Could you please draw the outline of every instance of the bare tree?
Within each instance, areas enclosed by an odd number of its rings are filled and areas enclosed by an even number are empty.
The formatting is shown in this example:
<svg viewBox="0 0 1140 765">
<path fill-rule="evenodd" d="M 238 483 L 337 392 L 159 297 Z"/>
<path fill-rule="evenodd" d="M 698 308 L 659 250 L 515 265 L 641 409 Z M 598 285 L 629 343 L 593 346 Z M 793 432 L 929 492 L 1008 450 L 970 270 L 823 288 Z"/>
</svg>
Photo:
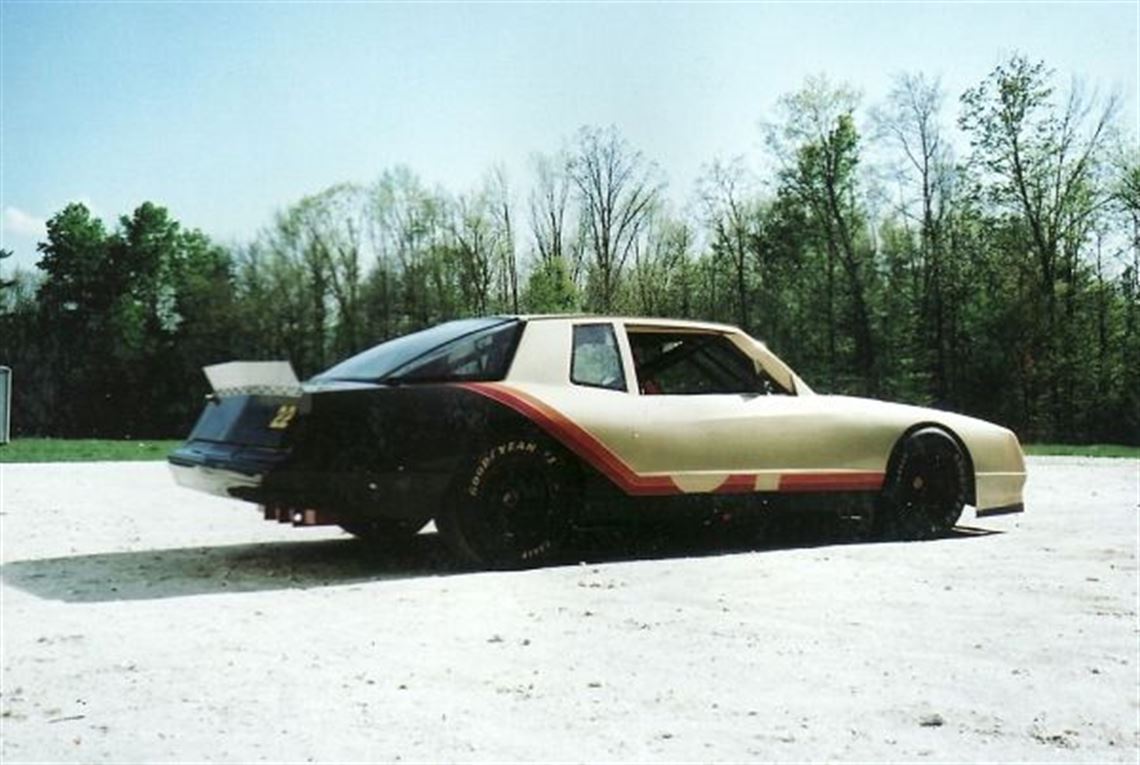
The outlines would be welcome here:
<svg viewBox="0 0 1140 765">
<path fill-rule="evenodd" d="M 690 253 L 693 243 L 693 233 L 689 224 L 659 211 L 646 226 L 646 236 L 634 245 L 631 279 L 635 311 L 643 315 L 687 315 L 689 310 L 689 287 Z"/>
<path fill-rule="evenodd" d="M 618 278 L 642 231 L 658 203 L 663 185 L 658 179 L 656 168 L 647 162 L 639 151 L 633 150 L 613 127 L 606 129 L 583 127 L 579 132 L 575 150 L 569 161 L 568 170 L 577 192 L 581 222 L 587 234 L 591 258 L 592 276 L 596 283 L 596 308 L 608 312 L 614 301 Z"/>
<path fill-rule="evenodd" d="M 487 184 L 487 192 L 492 203 L 492 215 L 497 231 L 497 255 L 500 262 L 499 272 L 501 277 L 500 295 L 502 303 L 508 305 L 512 313 L 519 313 L 519 277 L 515 241 L 511 213 L 511 193 L 505 169 L 499 165 L 492 172 Z"/>
<path fill-rule="evenodd" d="M 447 227 L 445 217 L 446 200 L 441 192 L 430 192 L 407 167 L 398 167 L 384 173 L 370 191 L 369 217 L 370 235 L 380 259 L 385 293 L 385 313 L 396 305 L 396 296 L 391 294 L 391 286 L 398 283 L 401 288 L 400 307 L 409 325 L 405 327 L 394 327 L 386 314 L 384 321 L 384 332 L 387 337 L 391 332 L 425 326 L 430 323 L 433 315 L 431 291 L 435 291 L 435 303 L 443 306 L 447 301 L 440 265 L 434 256 L 442 249 Z"/>
<path fill-rule="evenodd" d="M 945 228 L 947 217 L 950 213 L 955 172 L 950 148 L 944 137 L 940 115 L 944 96 L 939 80 L 929 80 L 922 74 L 898 74 L 884 104 L 872 112 L 877 131 L 900 151 L 902 160 L 896 169 L 903 192 L 898 209 L 905 219 L 916 221 L 919 230 L 918 275 L 919 311 L 930 352 L 929 370 L 934 383 L 934 397 L 940 401 L 946 399 L 949 370 L 947 326 L 949 266 L 947 259 L 953 256 L 946 246 Z"/>
<path fill-rule="evenodd" d="M 747 331 L 750 327 L 748 291 L 748 256 L 755 242 L 755 220 L 751 184 L 741 156 L 727 162 L 717 160 L 707 167 L 698 182 L 698 196 L 703 209 L 706 225 L 711 229 L 713 253 L 728 255 L 732 265 L 736 307 L 736 323 Z"/>
<path fill-rule="evenodd" d="M 538 256 L 541 262 L 566 257 L 567 220 L 571 181 L 565 170 L 569 160 L 563 155 L 550 156 L 539 154 L 532 158 L 535 176 L 534 184 L 529 196 L 529 205 L 531 230 Z"/>
<path fill-rule="evenodd" d="M 457 199 L 451 224 L 451 233 L 454 238 L 460 266 L 460 290 L 468 307 L 479 315 L 488 313 L 488 300 L 490 296 L 495 273 L 498 232 L 492 217 L 492 200 L 484 189 L 467 195 L 462 195 Z"/>
<path fill-rule="evenodd" d="M 364 193 L 360 187 L 350 184 L 340 184 L 315 195 L 304 198 L 290 212 L 302 241 L 302 246 L 310 273 L 320 280 L 335 305 L 334 325 L 334 356 L 341 356 L 359 350 L 364 340 L 361 324 L 361 285 L 364 266 Z"/>
</svg>

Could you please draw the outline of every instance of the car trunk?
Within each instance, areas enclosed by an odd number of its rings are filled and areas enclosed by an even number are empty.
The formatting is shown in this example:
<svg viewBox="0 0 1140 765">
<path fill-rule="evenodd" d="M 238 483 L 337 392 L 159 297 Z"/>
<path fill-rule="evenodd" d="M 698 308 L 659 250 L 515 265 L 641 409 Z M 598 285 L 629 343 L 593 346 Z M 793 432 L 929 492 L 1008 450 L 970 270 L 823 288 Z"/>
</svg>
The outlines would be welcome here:
<svg viewBox="0 0 1140 765">
<path fill-rule="evenodd" d="M 214 389 L 187 441 L 168 458 L 180 483 L 225 496 L 248 497 L 268 472 L 285 460 L 289 453 L 288 430 L 300 416 L 307 403 L 291 367 L 287 362 L 232 362 L 203 369 Z"/>
</svg>

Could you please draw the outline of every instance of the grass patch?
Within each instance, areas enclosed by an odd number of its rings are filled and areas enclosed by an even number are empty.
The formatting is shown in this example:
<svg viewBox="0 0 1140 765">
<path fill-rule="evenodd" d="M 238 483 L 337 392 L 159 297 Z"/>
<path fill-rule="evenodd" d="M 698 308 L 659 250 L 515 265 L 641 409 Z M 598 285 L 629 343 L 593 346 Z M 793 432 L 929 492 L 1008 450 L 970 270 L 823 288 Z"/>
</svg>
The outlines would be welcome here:
<svg viewBox="0 0 1140 765">
<path fill-rule="evenodd" d="M 93 461 L 153 461 L 165 459 L 166 455 L 183 442 L 172 440 L 148 440 L 49 439 L 23 438 L 0 446 L 0 463 L 74 462 Z"/>
<path fill-rule="evenodd" d="M 1026 454 L 1036 456 L 1071 456 L 1125 458 L 1140 458 L 1140 447 L 1114 444 L 1089 444 L 1085 445 L 1051 444 L 1028 444 L 1023 447 Z"/>
</svg>

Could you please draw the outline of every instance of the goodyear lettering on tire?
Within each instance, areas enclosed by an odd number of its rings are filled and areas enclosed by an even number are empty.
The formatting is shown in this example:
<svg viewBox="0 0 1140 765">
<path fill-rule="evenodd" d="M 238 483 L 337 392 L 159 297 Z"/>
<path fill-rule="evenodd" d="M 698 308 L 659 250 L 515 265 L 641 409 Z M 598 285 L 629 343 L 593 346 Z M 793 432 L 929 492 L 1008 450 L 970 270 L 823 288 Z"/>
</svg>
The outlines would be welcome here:
<svg viewBox="0 0 1140 765">
<path fill-rule="evenodd" d="M 486 471 L 501 457 L 514 453 L 535 453 L 540 449 L 536 442 L 519 440 L 504 443 L 491 448 L 480 459 L 469 482 L 467 492 L 470 497 L 477 497 Z M 556 459 L 551 453 L 545 453 L 544 458 L 548 464 L 552 464 Z"/>
</svg>

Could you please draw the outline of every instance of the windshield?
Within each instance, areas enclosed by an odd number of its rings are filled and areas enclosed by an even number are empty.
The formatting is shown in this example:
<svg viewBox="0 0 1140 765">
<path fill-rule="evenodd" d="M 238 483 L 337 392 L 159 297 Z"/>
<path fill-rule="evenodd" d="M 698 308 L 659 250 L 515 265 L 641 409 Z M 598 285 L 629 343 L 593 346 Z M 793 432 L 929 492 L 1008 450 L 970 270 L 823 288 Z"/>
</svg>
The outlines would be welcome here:
<svg viewBox="0 0 1140 765">
<path fill-rule="evenodd" d="M 456 320 L 385 342 L 346 360 L 312 378 L 316 382 L 335 380 L 382 382 L 476 380 L 484 381 L 501 379 L 506 375 L 522 324 L 516 319 L 495 317 Z"/>
</svg>

